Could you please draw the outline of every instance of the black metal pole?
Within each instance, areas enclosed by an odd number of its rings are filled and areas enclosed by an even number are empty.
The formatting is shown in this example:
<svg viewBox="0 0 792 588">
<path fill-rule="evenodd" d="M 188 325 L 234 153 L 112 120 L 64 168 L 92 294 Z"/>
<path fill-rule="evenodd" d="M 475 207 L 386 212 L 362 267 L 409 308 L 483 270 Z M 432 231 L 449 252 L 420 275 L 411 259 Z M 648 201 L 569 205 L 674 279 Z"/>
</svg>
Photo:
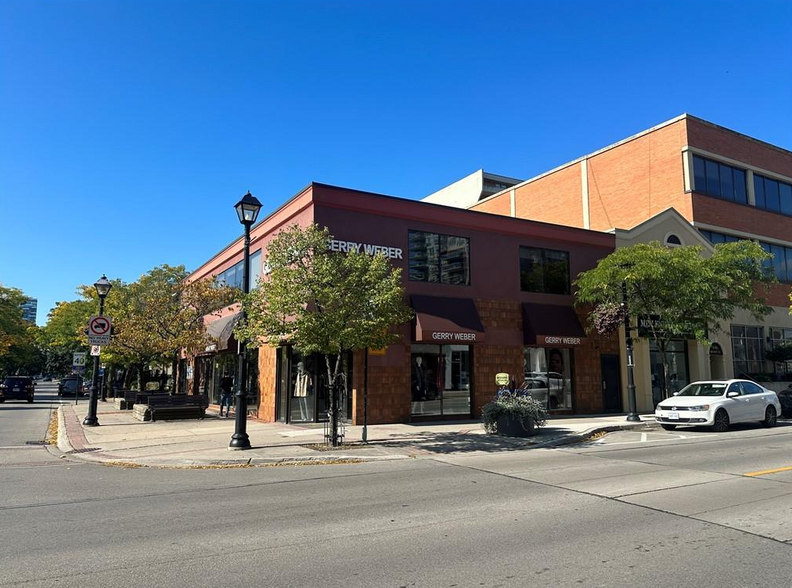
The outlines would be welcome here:
<svg viewBox="0 0 792 588">
<path fill-rule="evenodd" d="M 93 357 L 93 366 L 92 383 L 90 391 L 90 395 L 88 411 L 83 423 L 84 426 L 98 426 L 99 424 L 97 417 L 98 385 L 99 355 Z M 103 316 L 104 302 L 104 296 L 100 296 L 99 317 Z"/>
<path fill-rule="evenodd" d="M 365 349 L 364 370 L 364 380 L 363 403 L 363 424 L 362 439 L 363 443 L 367 443 L 367 415 L 368 393 L 368 348 Z"/>
<path fill-rule="evenodd" d="M 626 281 L 622 281 L 622 294 L 623 316 L 626 342 L 627 364 L 627 373 L 629 413 L 626 418 L 627 421 L 636 422 L 640 422 L 640 418 L 637 412 L 636 395 L 634 380 L 633 341 L 631 332 L 627 293 Z"/>
<path fill-rule="evenodd" d="M 246 431 L 247 413 L 247 359 L 246 354 L 247 348 L 245 340 L 239 342 L 238 375 L 236 398 L 235 431 L 229 445 L 229 450 L 243 450 L 251 447 L 248 435 Z M 245 223 L 243 274 L 243 292 L 246 296 L 249 292 L 250 236 L 251 223 Z M 241 313 L 241 320 L 245 322 L 246 314 L 243 306 Z"/>
</svg>

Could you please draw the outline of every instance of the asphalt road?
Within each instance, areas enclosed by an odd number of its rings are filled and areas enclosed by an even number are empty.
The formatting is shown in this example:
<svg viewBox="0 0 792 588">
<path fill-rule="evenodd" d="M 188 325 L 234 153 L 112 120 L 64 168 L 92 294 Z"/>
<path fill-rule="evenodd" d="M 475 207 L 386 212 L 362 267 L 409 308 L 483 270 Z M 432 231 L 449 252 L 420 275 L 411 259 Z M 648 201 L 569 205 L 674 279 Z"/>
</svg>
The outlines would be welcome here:
<svg viewBox="0 0 792 588">
<path fill-rule="evenodd" d="M 748 427 L 722 435 L 699 432 L 662 437 L 662 433 L 614 433 L 594 443 L 561 449 L 479 453 L 371 464 L 238 469 L 176 470 L 98 466 L 58 458 L 45 448 L 0 449 L 0 525 L 2 537 L 0 586 L 129 586 L 404 587 L 647 586 L 660 587 L 789 586 L 792 564 L 792 471 L 780 469 L 792 465 L 792 425 L 771 430 Z M 31 417 L 29 433 L 20 421 L 21 441 L 40 434 L 40 423 Z M 22 413 L 0 409 L 0 431 Z"/>
</svg>

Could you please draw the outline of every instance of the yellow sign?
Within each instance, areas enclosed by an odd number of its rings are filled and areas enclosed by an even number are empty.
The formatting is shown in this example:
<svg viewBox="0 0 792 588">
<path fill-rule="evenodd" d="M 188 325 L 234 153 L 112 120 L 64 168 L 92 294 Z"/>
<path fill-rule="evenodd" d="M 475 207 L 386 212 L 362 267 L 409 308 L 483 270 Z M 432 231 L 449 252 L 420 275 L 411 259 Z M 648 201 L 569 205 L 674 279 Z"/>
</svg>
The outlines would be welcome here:
<svg viewBox="0 0 792 588">
<path fill-rule="evenodd" d="M 508 385 L 509 383 L 510 378 L 508 373 L 498 373 L 495 377 L 495 381 L 497 385 L 502 386 Z"/>
</svg>

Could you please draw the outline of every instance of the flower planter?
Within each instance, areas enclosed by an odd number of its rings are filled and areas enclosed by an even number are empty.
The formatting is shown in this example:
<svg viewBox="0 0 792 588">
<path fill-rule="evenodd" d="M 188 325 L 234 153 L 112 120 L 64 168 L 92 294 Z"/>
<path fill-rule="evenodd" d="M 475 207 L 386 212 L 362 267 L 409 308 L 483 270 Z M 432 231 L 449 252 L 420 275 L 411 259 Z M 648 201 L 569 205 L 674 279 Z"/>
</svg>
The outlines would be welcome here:
<svg viewBox="0 0 792 588">
<path fill-rule="evenodd" d="M 535 424 L 533 419 L 529 417 L 522 418 L 508 414 L 503 414 L 498 417 L 497 424 L 497 431 L 499 435 L 514 437 L 527 437 L 535 435 Z"/>
</svg>

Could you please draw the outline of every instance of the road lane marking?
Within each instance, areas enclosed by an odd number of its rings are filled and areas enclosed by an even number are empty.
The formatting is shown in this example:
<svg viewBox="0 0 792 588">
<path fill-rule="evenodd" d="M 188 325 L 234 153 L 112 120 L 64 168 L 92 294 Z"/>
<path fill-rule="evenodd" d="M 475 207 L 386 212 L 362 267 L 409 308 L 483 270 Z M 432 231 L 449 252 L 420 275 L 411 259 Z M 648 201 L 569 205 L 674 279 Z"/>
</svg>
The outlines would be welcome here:
<svg viewBox="0 0 792 588">
<path fill-rule="evenodd" d="M 641 433 L 641 442 L 646 442 L 647 440 L 647 433 Z"/>
<path fill-rule="evenodd" d="M 792 471 L 792 466 L 788 466 L 784 467 L 767 470 L 762 471 L 747 473 L 743 476 L 751 477 L 755 477 L 770 474 L 778 473 L 788 471 Z"/>
</svg>

